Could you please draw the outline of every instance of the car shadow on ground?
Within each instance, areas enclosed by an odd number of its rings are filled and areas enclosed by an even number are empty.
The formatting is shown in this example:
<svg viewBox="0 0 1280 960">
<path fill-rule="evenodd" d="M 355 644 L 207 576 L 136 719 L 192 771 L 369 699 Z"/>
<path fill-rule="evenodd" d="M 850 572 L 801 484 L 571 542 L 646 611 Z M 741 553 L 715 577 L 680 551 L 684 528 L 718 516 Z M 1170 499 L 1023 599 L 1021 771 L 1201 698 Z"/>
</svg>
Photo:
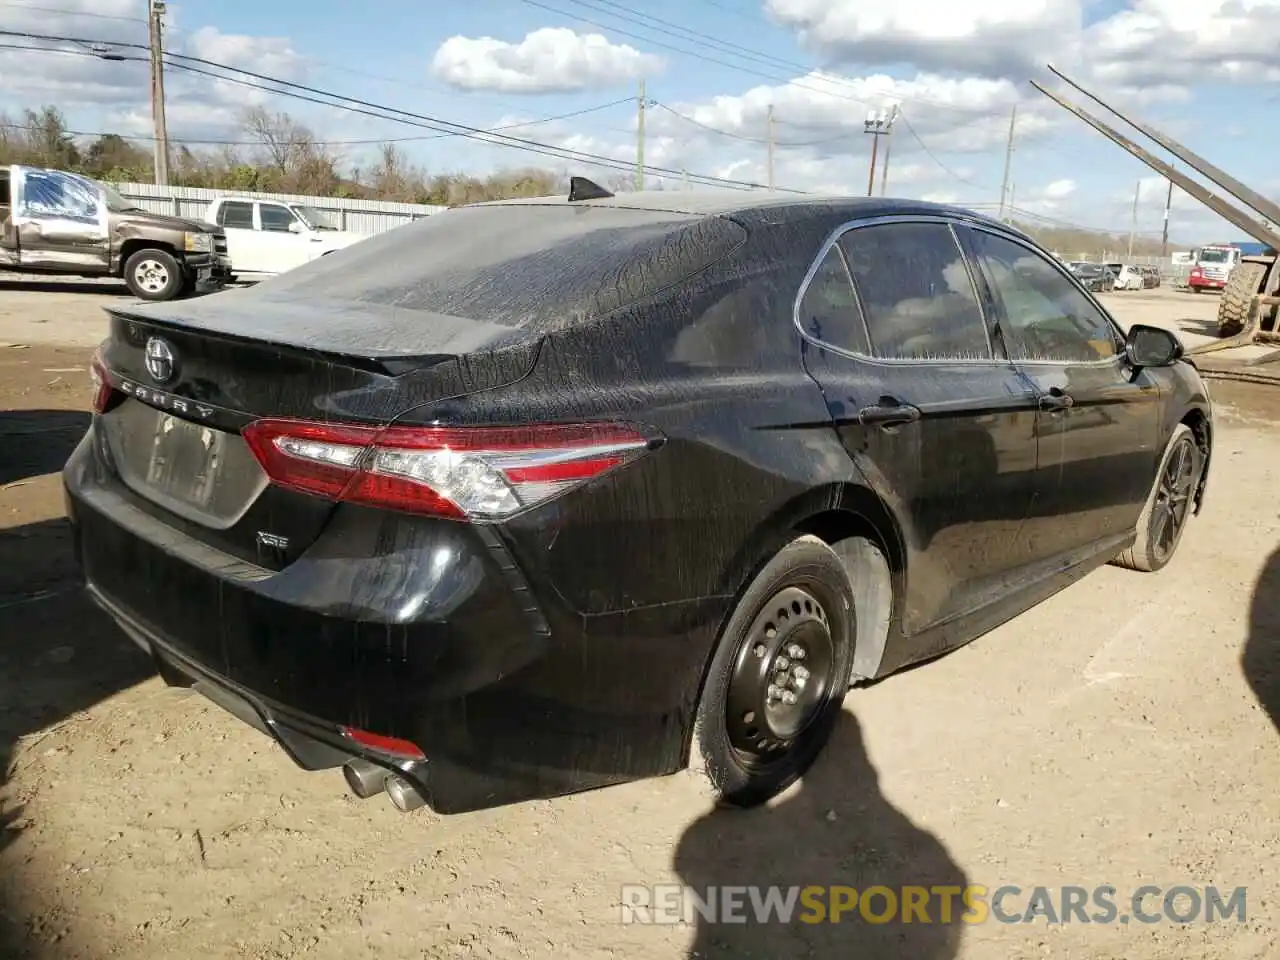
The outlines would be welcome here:
<svg viewBox="0 0 1280 960">
<path fill-rule="evenodd" d="M 18 920 L 29 913 L 23 891 L 44 885 L 43 864 L 26 862 L 23 833 L 39 826 L 38 799 L 33 803 L 29 782 L 19 792 L 10 780 L 57 742 L 59 730 L 99 702 L 154 675 L 151 661 L 81 594 L 76 581 L 69 524 L 62 518 L 0 530 L 0 957 L 63 957 L 56 932 Z"/>
<path fill-rule="evenodd" d="M 1280 547 L 1269 556 L 1254 586 L 1250 612 L 1249 633 L 1241 660 L 1243 672 L 1254 694 L 1276 728 L 1280 733 Z"/>
<path fill-rule="evenodd" d="M 1176 327 L 1176 332 L 1193 335 L 1218 337 L 1219 324 L 1216 319 L 1180 318 L 1173 322 Z"/>
<path fill-rule="evenodd" d="M 0 487 L 30 478 L 60 471 L 88 429 L 92 416 L 84 411 L 36 409 L 0 411 Z"/>
<path fill-rule="evenodd" d="M 796 791 L 770 806 L 748 810 L 715 810 L 696 821 L 683 835 L 676 851 L 675 867 L 682 883 L 704 899 L 728 887 L 756 887 L 760 899 L 775 885 L 784 896 L 790 887 L 846 887 L 861 893 L 876 885 L 892 892 L 898 911 L 886 922 L 881 922 L 888 902 L 882 890 L 866 901 L 871 922 L 861 914 L 862 904 L 844 892 L 845 902 L 855 904 L 833 923 L 830 909 L 837 901 L 834 893 L 810 894 L 796 902 L 791 922 L 756 921 L 749 892 L 737 895 L 747 922 L 710 922 L 695 912 L 696 933 L 689 956 L 743 960 L 786 957 L 856 957 L 871 960 L 948 960 L 959 953 L 965 909 L 959 895 L 969 880 L 937 838 L 916 826 L 881 795 L 875 770 L 866 754 L 857 720 L 846 709 L 822 755 Z M 929 898 L 924 923 L 918 912 L 911 923 L 900 922 L 903 887 L 952 887 L 955 907 L 945 920 L 937 897 Z"/>
<path fill-rule="evenodd" d="M 80 294 L 110 296 L 129 296 L 130 292 L 123 280 L 95 282 L 48 280 L 24 280 L 2 279 L 0 283 L 0 291 L 18 291 L 22 292 Z"/>
</svg>

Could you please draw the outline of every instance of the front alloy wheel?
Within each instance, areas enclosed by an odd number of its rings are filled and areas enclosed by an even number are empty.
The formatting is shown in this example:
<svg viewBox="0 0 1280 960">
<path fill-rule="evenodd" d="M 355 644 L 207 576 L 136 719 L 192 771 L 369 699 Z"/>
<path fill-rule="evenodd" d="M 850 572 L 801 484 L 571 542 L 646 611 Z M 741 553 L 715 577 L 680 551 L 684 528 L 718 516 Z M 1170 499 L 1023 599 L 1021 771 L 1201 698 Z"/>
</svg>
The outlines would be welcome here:
<svg viewBox="0 0 1280 960">
<path fill-rule="evenodd" d="M 1192 436 L 1184 435 L 1178 439 L 1161 473 L 1157 484 L 1156 497 L 1151 520 L 1151 545 L 1153 554 L 1162 565 L 1171 557 L 1179 541 L 1189 513 L 1198 473 L 1199 453 Z"/>
<path fill-rule="evenodd" d="M 148 301 L 166 301 L 178 296 L 184 284 L 182 268 L 174 256 L 167 251 L 155 248 L 144 248 L 133 253 L 124 265 L 124 279 L 131 293 L 140 299 Z"/>
<path fill-rule="evenodd" d="M 1156 477 L 1136 527 L 1134 544 L 1112 562 L 1118 565 L 1143 572 L 1155 572 L 1170 562 L 1185 531 L 1206 462 L 1205 455 L 1190 427 L 1180 422 L 1175 429 L 1162 455 Z"/>
</svg>

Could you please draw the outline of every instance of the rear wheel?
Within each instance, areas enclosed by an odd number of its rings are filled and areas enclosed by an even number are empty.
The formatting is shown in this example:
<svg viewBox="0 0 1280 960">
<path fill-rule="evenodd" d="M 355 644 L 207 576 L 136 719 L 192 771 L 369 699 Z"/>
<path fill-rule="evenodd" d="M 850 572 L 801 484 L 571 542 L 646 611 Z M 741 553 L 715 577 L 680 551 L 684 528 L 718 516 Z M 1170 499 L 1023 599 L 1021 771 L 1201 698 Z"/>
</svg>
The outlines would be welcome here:
<svg viewBox="0 0 1280 960">
<path fill-rule="evenodd" d="M 855 634 L 854 597 L 841 561 L 824 542 L 810 535 L 789 542 L 757 575 L 746 590 L 725 627 L 713 657 L 696 714 L 691 768 L 708 779 L 720 803 L 745 808 L 765 802 L 801 778 L 825 745 L 849 687 Z"/>
<path fill-rule="evenodd" d="M 1143 572 L 1154 572 L 1164 567 L 1172 558 L 1179 544 L 1191 511 L 1192 503 L 1201 478 L 1204 462 L 1203 455 L 1190 428 L 1179 423 L 1164 451 L 1153 487 L 1137 524 L 1135 544 L 1114 560 L 1117 565 Z"/>
<path fill-rule="evenodd" d="M 1224 337 L 1234 336 L 1244 329 L 1254 297 L 1261 290 L 1268 268 L 1267 264 L 1246 261 L 1238 264 L 1230 273 L 1218 310 L 1219 336 Z"/>
<path fill-rule="evenodd" d="M 161 301 L 173 299 L 180 294 L 184 281 L 182 269 L 174 256 L 166 251 L 154 248 L 145 248 L 134 253 L 127 260 L 124 269 L 124 279 L 131 293 L 140 299 L 150 301 Z"/>
</svg>

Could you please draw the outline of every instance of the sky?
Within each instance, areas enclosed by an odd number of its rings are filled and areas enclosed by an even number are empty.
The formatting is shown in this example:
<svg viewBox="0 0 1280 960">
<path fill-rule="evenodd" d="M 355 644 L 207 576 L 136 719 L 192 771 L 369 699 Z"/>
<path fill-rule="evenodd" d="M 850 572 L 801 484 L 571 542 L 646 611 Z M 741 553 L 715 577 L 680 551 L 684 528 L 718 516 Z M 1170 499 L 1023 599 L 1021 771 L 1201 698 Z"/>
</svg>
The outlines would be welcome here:
<svg viewBox="0 0 1280 960">
<path fill-rule="evenodd" d="M 302 120 L 354 167 L 373 161 L 379 140 L 394 140 L 410 159 L 433 172 L 485 172 L 532 166 L 595 177 L 629 175 L 636 163 L 641 82 L 644 90 L 646 184 L 768 183 L 769 132 L 772 128 L 774 182 L 779 189 L 865 195 L 873 137 L 863 128 L 869 110 L 900 111 L 889 135 L 888 193 L 995 210 L 1000 201 L 1011 115 L 1017 109 L 1007 199 L 1022 217 L 1124 233 L 1131 228 L 1136 191 L 1138 235 L 1160 237 L 1167 182 L 1030 86 L 1033 78 L 1066 93 L 1047 64 L 1183 142 L 1265 195 L 1280 194 L 1280 178 L 1272 161 L 1280 66 L 1280 0 L 894 0 L 473 0 L 469 4 L 399 0 L 189 0 L 167 5 L 166 50 L 372 103 L 376 117 L 217 80 L 174 67 L 166 69 L 167 132 L 176 141 L 242 141 L 244 108 L 259 104 Z M 146 64 L 84 56 L 97 42 L 133 57 L 147 40 L 147 0 L 0 0 L 0 102 L 0 113 L 57 104 L 78 132 L 152 135 Z M 1247 237 L 1175 189 L 1169 234 L 1183 245 Z M 437 120 L 505 137 L 501 144 L 439 130 Z M 1120 123 L 1074 91 L 1066 95 L 1114 125 Z M 15 37 L 13 32 L 77 38 L 79 43 Z M 415 115 L 391 120 L 385 107 Z"/>
</svg>

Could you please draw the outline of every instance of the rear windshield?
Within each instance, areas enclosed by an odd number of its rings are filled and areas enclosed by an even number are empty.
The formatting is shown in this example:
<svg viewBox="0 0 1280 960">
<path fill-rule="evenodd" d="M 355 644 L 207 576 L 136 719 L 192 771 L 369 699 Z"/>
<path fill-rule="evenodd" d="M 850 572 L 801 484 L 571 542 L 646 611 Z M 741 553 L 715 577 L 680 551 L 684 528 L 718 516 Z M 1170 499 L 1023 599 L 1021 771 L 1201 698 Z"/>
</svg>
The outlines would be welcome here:
<svg viewBox="0 0 1280 960">
<path fill-rule="evenodd" d="M 257 285 L 261 295 L 275 300 L 324 298 L 439 314 L 537 330 L 603 315 L 681 281 L 724 257 L 744 240 L 747 232 L 735 222 L 723 218 L 605 207 L 533 204 L 452 209 L 377 235 Z"/>
</svg>

